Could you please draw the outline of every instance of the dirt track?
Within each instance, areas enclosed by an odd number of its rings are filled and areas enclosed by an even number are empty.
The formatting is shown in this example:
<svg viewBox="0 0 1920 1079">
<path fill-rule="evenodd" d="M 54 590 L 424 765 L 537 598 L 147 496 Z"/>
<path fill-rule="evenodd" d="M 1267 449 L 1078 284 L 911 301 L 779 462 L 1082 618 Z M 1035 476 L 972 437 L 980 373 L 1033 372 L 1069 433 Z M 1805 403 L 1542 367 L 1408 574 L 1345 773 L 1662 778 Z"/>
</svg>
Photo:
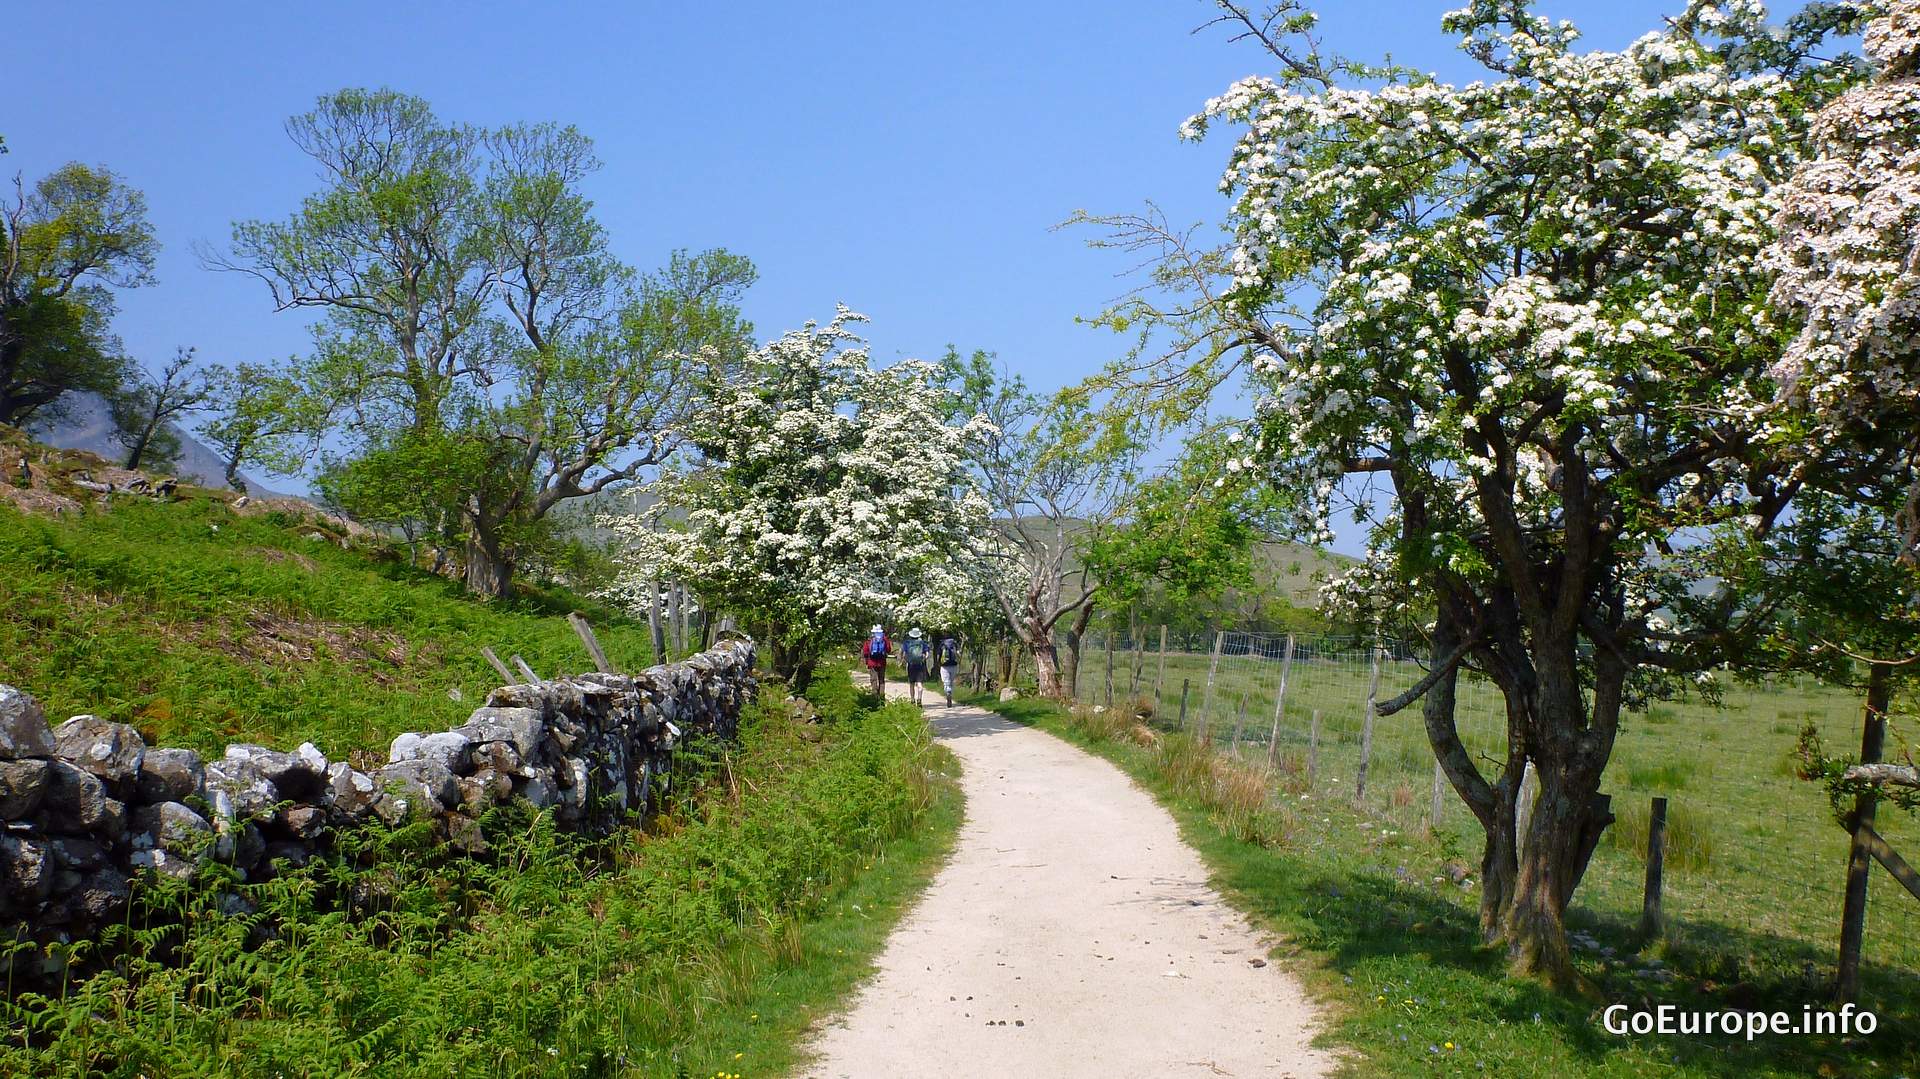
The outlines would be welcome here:
<svg viewBox="0 0 1920 1079">
<path fill-rule="evenodd" d="M 928 708 L 941 740 L 962 760 L 966 817 L 953 858 L 892 937 L 852 1009 L 817 1033 L 809 1076 L 859 1079 L 1025 1075 L 1066 1076 L 1320 1076 L 1332 1071 L 1333 1058 L 1309 1047 L 1318 1015 L 1292 976 L 1264 960 L 1268 945 L 1207 886 L 1204 865 L 1180 839 L 1173 819 L 1116 768 L 1047 734 L 1008 722 L 978 708 Z"/>
</svg>

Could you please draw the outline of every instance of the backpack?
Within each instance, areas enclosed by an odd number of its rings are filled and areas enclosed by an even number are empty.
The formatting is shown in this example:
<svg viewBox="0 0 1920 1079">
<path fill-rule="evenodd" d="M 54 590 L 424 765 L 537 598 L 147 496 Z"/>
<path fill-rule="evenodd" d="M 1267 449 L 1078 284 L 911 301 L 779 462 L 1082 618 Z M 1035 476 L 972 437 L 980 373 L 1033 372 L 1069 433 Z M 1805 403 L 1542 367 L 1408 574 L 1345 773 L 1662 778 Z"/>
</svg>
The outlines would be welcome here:
<svg viewBox="0 0 1920 1079">
<path fill-rule="evenodd" d="M 927 643 L 923 640 L 909 640 L 903 647 L 903 658 L 910 662 L 918 664 L 924 663 L 927 657 Z"/>
<path fill-rule="evenodd" d="M 887 645 L 884 635 L 876 634 L 870 638 L 866 645 L 863 653 L 866 658 L 871 659 L 883 658 L 887 652 Z"/>
<path fill-rule="evenodd" d="M 957 666 L 959 662 L 959 646 L 954 640 L 948 639 L 942 643 L 942 666 Z"/>
</svg>

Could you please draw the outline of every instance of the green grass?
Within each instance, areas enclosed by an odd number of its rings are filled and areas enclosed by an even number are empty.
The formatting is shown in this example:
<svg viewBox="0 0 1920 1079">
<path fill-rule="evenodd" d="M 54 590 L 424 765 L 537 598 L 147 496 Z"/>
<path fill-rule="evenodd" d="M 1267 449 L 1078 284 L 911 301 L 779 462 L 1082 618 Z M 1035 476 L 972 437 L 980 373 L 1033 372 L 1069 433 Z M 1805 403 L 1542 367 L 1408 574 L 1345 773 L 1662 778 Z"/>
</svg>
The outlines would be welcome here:
<svg viewBox="0 0 1920 1079">
<path fill-rule="evenodd" d="M 646 626 L 556 589 L 525 592 L 511 604 L 476 604 L 455 583 L 412 568 L 391 551 L 374 548 L 344 550 L 301 522 L 270 516 L 241 518 L 218 501 L 191 497 L 173 505 L 123 497 L 112 510 L 63 520 L 28 517 L 0 503 L 0 680 L 36 695 L 54 722 L 84 712 L 134 724 L 151 744 L 184 746 L 218 754 L 228 741 L 256 741 L 286 749 L 310 739 L 332 754 L 381 749 L 397 733 L 455 726 L 501 681 L 478 652 L 490 644 L 504 657 L 518 652 L 543 676 L 591 669 L 581 644 L 560 615 L 573 608 L 586 611 L 615 665 L 634 670 L 652 662 Z"/>
<path fill-rule="evenodd" d="M 1670 939 L 1636 954 L 1630 915 L 1638 915 L 1639 856 L 1604 843 L 1568 919 L 1613 952 L 1580 951 L 1576 962 L 1598 999 L 1563 998 L 1506 975 L 1503 957 L 1477 945 L 1475 893 L 1452 883 L 1447 870 L 1478 860 L 1477 832 L 1448 825 L 1432 836 L 1391 805 L 1386 782 L 1360 807 L 1336 786 L 1309 790 L 1300 771 L 1265 778 L 1263 797 L 1252 810 L 1196 758 L 1192 740 L 1175 734 L 1144 747 L 1112 722 L 1080 721 L 1045 701 L 980 702 L 984 706 L 1073 740 L 1123 767 L 1168 806 L 1230 900 L 1281 936 L 1313 993 L 1333 1009 L 1328 1041 L 1349 1051 L 1355 1075 L 1892 1076 L 1920 1074 L 1920 980 L 1910 959 L 1912 902 L 1883 875 L 1875 879 L 1864 1002 L 1881 1018 L 1878 1033 L 1850 1044 L 1837 1038 L 1621 1038 L 1608 1035 L 1599 1023 L 1602 1004 L 1613 1001 L 1720 1009 L 1780 1008 L 1797 1013 L 1803 1003 L 1818 1003 L 1831 968 L 1840 860 L 1787 849 L 1777 857 L 1802 863 L 1799 872 L 1768 878 L 1742 860 L 1775 842 L 1779 807 L 1809 795 L 1762 770 L 1749 786 L 1725 781 L 1770 751 L 1760 725 L 1734 726 L 1722 744 L 1742 765 L 1702 764 L 1684 797 L 1731 788 L 1775 812 L 1756 821 L 1733 806 L 1713 811 L 1719 843 L 1705 867 L 1669 872 Z M 1829 907 L 1808 897 L 1809 880 L 1833 877 L 1836 898 Z M 1828 821 L 1803 833 L 1823 840 L 1840 831 Z M 1794 708 L 1809 705 L 1819 694 L 1798 686 Z M 1687 723 L 1712 721 L 1694 707 L 1681 704 Z M 1655 960 L 1676 976 L 1669 982 L 1649 972 Z M 1424 809 L 1427 787 L 1410 808 Z"/>
<path fill-rule="evenodd" d="M 381 855 L 375 868 L 355 869 L 346 861 L 233 890 L 258 906 L 251 917 L 216 917 L 213 889 L 161 897 L 190 927 L 184 935 L 137 918 L 106 946 L 124 951 L 115 967 L 52 998 L 21 996 L 6 1005 L 8 1024 L 33 1046 L 0 1045 L 0 1075 L 704 1076 L 777 1074 L 796 1064 L 800 1035 L 863 976 L 894 922 L 949 849 L 960 818 L 953 763 L 911 705 L 849 708 L 824 698 L 822 725 L 800 724 L 771 696 L 748 716 L 738 748 L 712 747 L 698 796 L 683 800 L 645 836 L 634 830 L 605 845 L 587 846 L 554 831 L 550 816 L 504 814 L 490 822 L 497 849 L 491 859 L 437 861 L 417 835 L 367 836 Z"/>
</svg>

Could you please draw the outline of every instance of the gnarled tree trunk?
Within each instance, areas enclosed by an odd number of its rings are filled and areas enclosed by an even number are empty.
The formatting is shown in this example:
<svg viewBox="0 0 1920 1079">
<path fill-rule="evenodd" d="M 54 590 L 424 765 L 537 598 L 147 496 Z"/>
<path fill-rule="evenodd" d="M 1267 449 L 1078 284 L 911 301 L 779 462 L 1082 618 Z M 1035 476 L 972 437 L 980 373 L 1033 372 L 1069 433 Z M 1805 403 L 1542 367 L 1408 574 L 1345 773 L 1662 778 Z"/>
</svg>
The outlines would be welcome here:
<svg viewBox="0 0 1920 1079">
<path fill-rule="evenodd" d="M 470 593 L 490 599 L 506 598 L 511 594 L 513 567 L 498 536 L 490 528 L 478 523 L 470 522 L 463 569 L 463 582 Z"/>
</svg>

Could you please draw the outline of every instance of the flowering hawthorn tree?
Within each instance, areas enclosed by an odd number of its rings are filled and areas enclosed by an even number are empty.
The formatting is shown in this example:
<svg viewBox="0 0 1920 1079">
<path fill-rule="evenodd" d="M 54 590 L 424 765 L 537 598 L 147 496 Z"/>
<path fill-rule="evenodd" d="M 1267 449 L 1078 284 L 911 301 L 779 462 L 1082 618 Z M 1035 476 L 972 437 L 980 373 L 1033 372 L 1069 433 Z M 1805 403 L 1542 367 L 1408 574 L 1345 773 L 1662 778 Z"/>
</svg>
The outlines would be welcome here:
<svg viewBox="0 0 1920 1079">
<path fill-rule="evenodd" d="M 1572 984 L 1562 914 L 1608 819 L 1597 791 L 1625 709 L 1655 676 L 1701 673 L 1736 653 L 1770 613 L 1722 589 L 1696 596 L 1688 570 L 1720 549 L 1715 537 L 1768 528 L 1790 502 L 1795 486 L 1763 449 L 1777 341 L 1762 314 L 1768 281 L 1760 262 L 1784 180 L 1804 145 L 1803 103 L 1826 100 L 1852 71 L 1811 57 L 1848 9 L 1813 8 L 1776 31 L 1753 0 L 1701 1 L 1622 51 L 1576 51 L 1577 30 L 1511 0 L 1478 0 L 1442 20 L 1488 77 L 1460 87 L 1417 72 L 1325 59 L 1311 43 L 1312 15 L 1288 2 L 1263 19 L 1226 0 L 1223 17 L 1279 60 L 1279 74 L 1240 81 L 1183 129 L 1196 140 L 1218 125 L 1241 127 L 1221 189 L 1232 198 L 1230 245 L 1199 251 L 1155 214 L 1109 219 L 1109 243 L 1154 257 L 1154 281 L 1104 317 L 1158 332 L 1094 383 L 1119 412 L 1179 422 L 1231 375 L 1247 379 L 1259 398 L 1229 475 L 1257 477 L 1293 492 L 1299 533 L 1322 541 L 1341 477 L 1364 473 L 1382 486 L 1370 560 L 1346 586 L 1391 613 L 1433 612 L 1431 672 L 1383 713 L 1422 700 L 1426 732 L 1447 777 L 1485 831 L 1480 920 L 1485 939 L 1505 944 L 1517 970 Z M 1508 752 L 1494 774 L 1482 773 L 1454 727 L 1454 683 L 1462 665 L 1486 673 L 1506 695 Z M 1515 804 L 1526 763 L 1536 766 L 1541 790 L 1526 836 L 1515 835 Z"/>
<path fill-rule="evenodd" d="M 1823 448 L 1848 439 L 1891 449 L 1897 465 L 1911 469 L 1920 450 L 1920 1 L 1894 0 L 1866 28 L 1863 45 L 1877 69 L 1874 79 L 1847 91 L 1819 112 L 1812 123 L 1814 157 L 1800 166 L 1780 194 L 1779 242 L 1767 253 L 1777 272 L 1771 298 L 1798 331 L 1773 369 L 1792 417 L 1802 425 L 1796 444 Z M 1904 562 L 1920 560 L 1920 487 L 1908 484 L 1892 514 Z"/>
<path fill-rule="evenodd" d="M 698 459 L 643 487 L 658 498 L 646 515 L 610 521 L 622 540 L 623 588 L 641 592 L 662 575 L 686 581 L 709 609 L 730 611 L 749 626 L 769 628 L 775 668 L 803 688 L 822 654 L 925 589 L 937 568 L 972 547 L 986 531 L 986 504 L 966 474 L 971 445 L 985 434 L 985 421 L 947 422 L 939 366 L 914 360 L 876 370 L 853 326 L 865 319 L 842 308 L 825 327 L 811 322 L 752 353 L 738 378 L 720 384 L 711 400 L 694 414 L 684 434 Z"/>
</svg>

